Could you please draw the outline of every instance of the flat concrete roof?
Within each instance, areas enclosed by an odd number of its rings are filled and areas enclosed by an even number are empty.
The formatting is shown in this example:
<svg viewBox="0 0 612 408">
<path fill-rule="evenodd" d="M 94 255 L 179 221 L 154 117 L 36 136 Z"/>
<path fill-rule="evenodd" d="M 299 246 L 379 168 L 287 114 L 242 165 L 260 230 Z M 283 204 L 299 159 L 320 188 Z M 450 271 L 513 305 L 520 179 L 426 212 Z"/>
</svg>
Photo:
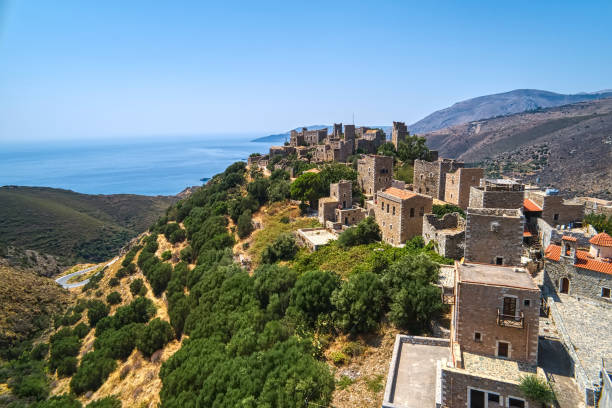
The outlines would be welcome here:
<svg viewBox="0 0 612 408">
<path fill-rule="evenodd" d="M 538 287 L 526 270 L 522 268 L 473 263 L 457 263 L 458 272 L 458 278 L 460 283 L 476 283 L 496 286 L 513 287 L 539 291 Z"/>
<path fill-rule="evenodd" d="M 323 228 L 319 228 L 315 229 L 301 229 L 297 231 L 315 245 L 318 246 L 327 244 L 331 240 L 337 239 L 336 235 Z"/>
</svg>

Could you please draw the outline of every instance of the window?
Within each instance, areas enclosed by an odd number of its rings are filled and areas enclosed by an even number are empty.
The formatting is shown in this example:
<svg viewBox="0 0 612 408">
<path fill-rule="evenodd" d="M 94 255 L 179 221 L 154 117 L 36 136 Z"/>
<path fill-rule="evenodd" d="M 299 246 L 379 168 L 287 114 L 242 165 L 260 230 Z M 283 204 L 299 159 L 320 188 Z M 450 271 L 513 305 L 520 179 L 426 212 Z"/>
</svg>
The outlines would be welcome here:
<svg viewBox="0 0 612 408">
<path fill-rule="evenodd" d="M 506 316 L 513 317 L 517 315 L 517 298 L 512 296 L 504 296 L 503 299 L 502 314 Z"/>
<path fill-rule="evenodd" d="M 476 331 L 475 333 L 474 331 L 474 341 L 477 342 L 481 342 L 482 340 L 482 335 L 481 333 Z"/>
<path fill-rule="evenodd" d="M 383 220 L 383 228 L 386 224 Z"/>
<path fill-rule="evenodd" d="M 392 214 L 395 215 L 395 206 L 393 206 L 392 209 Z"/>
<path fill-rule="evenodd" d="M 389 227 L 390 229 L 391 231 L 392 229 L 392 225 L 391 223 Z"/>
<path fill-rule="evenodd" d="M 554 214 L 553 216 L 553 220 L 556 221 L 560 220 L 559 219 L 559 214 Z"/>
<path fill-rule="evenodd" d="M 508 407 L 511 408 L 525 408 L 526 406 L 525 400 L 513 397 L 508 397 Z"/>
<path fill-rule="evenodd" d="M 483 408 L 494 407 L 493 403 L 498 405 L 494 406 L 503 406 L 503 400 L 498 393 L 488 391 L 476 389 L 468 387 L 468 402 L 467 406 L 470 408 Z"/>
<path fill-rule="evenodd" d="M 389 213 L 389 204 L 387 204 L 386 208 L 386 212 Z"/>
<path fill-rule="evenodd" d="M 503 257 L 496 257 L 495 264 L 498 265 L 503 265 Z"/>
<path fill-rule="evenodd" d="M 510 354 L 510 343 L 502 341 L 498 341 L 497 344 L 497 356 L 501 358 L 509 358 Z"/>
<path fill-rule="evenodd" d="M 610 299 L 611 297 L 611 289 L 609 288 L 602 287 L 601 294 L 602 297 Z"/>
<path fill-rule="evenodd" d="M 500 404 L 501 399 L 499 394 L 497 394 L 489 392 L 488 395 L 488 401 L 491 402 L 495 403 Z"/>
<path fill-rule="evenodd" d="M 419 212 L 419 216 L 422 216 L 420 217 L 424 216 L 424 207 L 421 207 Z"/>
<path fill-rule="evenodd" d="M 421 174 L 420 176 L 420 180 L 423 180 L 424 176 L 424 174 Z"/>
<path fill-rule="evenodd" d="M 530 307 L 530 301 L 529 299 L 525 299 L 524 302 L 524 307 Z"/>
<path fill-rule="evenodd" d="M 410 217 L 414 217 L 415 212 L 413 207 L 412 209 L 411 207 L 410 212 Z"/>
<path fill-rule="evenodd" d="M 429 175 L 430 178 L 433 178 L 434 175 L 433 172 L 430 172 Z"/>
<path fill-rule="evenodd" d="M 384 210 L 384 202 L 381 201 L 381 209 Z"/>
</svg>

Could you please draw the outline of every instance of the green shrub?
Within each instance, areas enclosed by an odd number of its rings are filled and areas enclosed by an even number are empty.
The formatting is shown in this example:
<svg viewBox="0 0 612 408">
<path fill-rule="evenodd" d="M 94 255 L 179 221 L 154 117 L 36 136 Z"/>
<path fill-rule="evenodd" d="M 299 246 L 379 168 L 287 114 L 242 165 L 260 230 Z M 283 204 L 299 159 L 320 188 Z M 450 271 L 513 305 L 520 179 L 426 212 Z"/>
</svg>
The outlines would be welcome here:
<svg viewBox="0 0 612 408">
<path fill-rule="evenodd" d="M 132 352 L 136 345 L 136 339 L 140 336 L 144 326 L 142 323 L 132 323 L 117 329 L 110 329 L 106 330 L 95 340 L 94 345 L 95 349 L 103 352 L 108 356 L 114 359 L 126 359 Z"/>
<path fill-rule="evenodd" d="M 373 217 L 368 217 L 363 220 L 355 227 L 349 228 L 339 235 L 338 244 L 343 247 L 349 247 L 357 245 L 362 245 L 380 241 L 381 237 L 380 233 L 380 229 Z"/>
<path fill-rule="evenodd" d="M 528 398 L 543 404 L 550 404 L 554 402 L 555 398 L 554 393 L 548 383 L 543 379 L 535 375 L 527 375 L 522 377 L 521 376 L 519 387 L 521 391 Z"/>
<path fill-rule="evenodd" d="M 163 293 L 167 286 L 171 278 L 172 272 L 173 270 L 172 265 L 165 263 L 158 263 L 147 275 L 147 279 L 148 279 L 153 291 L 154 295 L 158 297 Z"/>
<path fill-rule="evenodd" d="M 377 326 L 384 312 L 385 306 L 385 292 L 384 287 L 377 274 L 369 272 L 360 272 L 351 275 L 347 281 L 343 282 L 339 290 L 336 290 L 332 295 L 332 302 L 337 310 L 335 314 L 338 327 L 344 331 L 353 333 L 368 332 L 374 330 Z"/>
<path fill-rule="evenodd" d="M 270 264 L 282 260 L 292 260 L 298 251 L 294 236 L 290 234 L 282 234 L 272 243 L 266 247 L 262 253 L 262 262 Z"/>
<path fill-rule="evenodd" d="M 87 408 L 121 408 L 122 406 L 121 401 L 114 396 L 109 396 L 104 398 L 96 400 L 90 403 L 85 407 Z"/>
<path fill-rule="evenodd" d="M 174 338 L 174 331 L 169 323 L 158 318 L 151 321 L 142 331 L 138 337 L 136 344 L 136 347 L 146 356 L 151 356 L 156 351 L 162 348 L 170 341 Z"/>
<path fill-rule="evenodd" d="M 440 205 L 435 203 L 432 208 L 432 213 L 438 218 L 443 218 L 444 214 L 455 213 L 459 213 L 461 217 L 465 218 L 466 217 L 465 213 L 462 208 L 455 205 L 449 204 Z"/>
<path fill-rule="evenodd" d="M 103 318 L 107 316 L 109 312 L 109 307 L 104 302 L 97 300 L 91 300 L 88 304 L 88 317 L 89 323 L 91 327 L 95 327 L 98 321 Z"/>
<path fill-rule="evenodd" d="M 315 270 L 306 272 L 299 277 L 291 293 L 291 308 L 305 321 L 308 326 L 313 327 L 321 314 L 330 314 L 334 309 L 331 300 L 331 294 L 340 287 L 340 279 L 338 275 L 332 272 Z"/>
<path fill-rule="evenodd" d="M 131 292 L 133 296 L 137 296 L 140 292 L 141 290 L 144 286 L 144 281 L 140 278 L 137 279 L 131 282 L 130 287 L 130 292 Z"/>
<path fill-rule="evenodd" d="M 193 251 L 192 246 L 188 246 L 186 247 L 180 251 L 180 259 L 185 262 L 190 263 L 192 263 Z"/>
<path fill-rule="evenodd" d="M 252 215 L 251 210 L 245 210 L 239 217 L 237 221 L 237 231 L 240 238 L 244 238 L 251 233 L 253 229 L 252 220 Z"/>
<path fill-rule="evenodd" d="M 33 408 L 82 408 L 82 403 L 72 395 L 64 394 L 57 396 L 53 396 L 46 400 L 33 405 Z"/>
<path fill-rule="evenodd" d="M 109 281 L 109 286 L 111 287 L 115 287 L 119 285 L 120 283 L 119 279 L 116 277 L 112 277 Z"/>
<path fill-rule="evenodd" d="M 40 343 L 33 347 L 33 348 L 31 352 L 31 357 L 36 360 L 44 360 L 47 355 L 49 351 L 49 344 L 47 343 Z"/>
<path fill-rule="evenodd" d="M 70 382 L 70 390 L 76 394 L 80 395 L 88 391 L 96 391 L 116 368 L 117 364 L 113 358 L 109 357 L 102 351 L 95 350 L 84 355 L 77 371 L 73 376 Z"/>
<path fill-rule="evenodd" d="M 350 378 L 350 377 L 346 375 L 342 375 L 339 380 L 337 380 L 336 384 L 339 389 L 343 390 L 347 388 L 355 382 L 356 381 Z"/>
<path fill-rule="evenodd" d="M 90 327 L 86 324 L 82 322 L 81 322 L 74 328 L 73 332 L 77 335 L 79 339 L 83 339 L 89 333 L 90 329 Z"/>
<path fill-rule="evenodd" d="M 109 305 L 115 305 L 121 303 L 122 301 L 121 295 L 117 291 L 113 291 L 107 296 L 106 300 Z"/>
<path fill-rule="evenodd" d="M 46 398 L 49 393 L 49 387 L 44 373 L 39 372 L 28 375 L 26 375 L 21 378 L 17 378 L 17 381 L 13 382 L 11 388 L 13 393 L 17 396 L 23 398 L 31 398 L 35 400 L 40 400 Z"/>
<path fill-rule="evenodd" d="M 164 261 L 171 259 L 172 255 L 172 254 L 171 250 L 165 250 L 161 255 L 161 259 Z"/>
<path fill-rule="evenodd" d="M 60 377 L 67 377 L 71 375 L 76 372 L 77 366 L 77 357 L 68 356 L 59 361 L 57 365 L 57 375 Z"/>
<path fill-rule="evenodd" d="M 374 375 L 376 376 L 369 377 L 365 379 L 366 385 L 366 386 L 370 392 L 374 393 L 379 393 L 383 388 L 382 379 L 383 381 L 383 376 L 381 375 Z"/>
<path fill-rule="evenodd" d="M 360 343 L 356 342 L 349 342 L 343 346 L 342 351 L 344 353 L 352 357 L 356 357 L 362 354 L 364 350 L 364 348 Z"/>
<path fill-rule="evenodd" d="M 338 366 L 341 365 L 348 363 L 349 359 L 347 355 L 340 351 L 335 351 L 330 354 L 330 357 L 333 363 Z"/>
</svg>

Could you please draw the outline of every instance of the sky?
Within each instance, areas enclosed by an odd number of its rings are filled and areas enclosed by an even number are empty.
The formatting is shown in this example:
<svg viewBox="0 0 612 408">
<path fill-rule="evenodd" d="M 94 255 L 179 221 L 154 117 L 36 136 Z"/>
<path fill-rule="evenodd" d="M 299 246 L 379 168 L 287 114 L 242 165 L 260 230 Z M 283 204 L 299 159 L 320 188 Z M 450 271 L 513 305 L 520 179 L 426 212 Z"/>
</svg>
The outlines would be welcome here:
<svg viewBox="0 0 612 408">
<path fill-rule="evenodd" d="M 0 0 L 0 141 L 121 138 L 187 134 L 276 133 L 299 126 L 340 122 L 362 125 L 390 125 L 393 120 L 411 123 L 463 99 L 521 88 L 533 88 L 565 93 L 589 92 L 612 88 L 612 1 L 479 1 L 370 1 L 245 1 L 162 1 Z"/>
</svg>

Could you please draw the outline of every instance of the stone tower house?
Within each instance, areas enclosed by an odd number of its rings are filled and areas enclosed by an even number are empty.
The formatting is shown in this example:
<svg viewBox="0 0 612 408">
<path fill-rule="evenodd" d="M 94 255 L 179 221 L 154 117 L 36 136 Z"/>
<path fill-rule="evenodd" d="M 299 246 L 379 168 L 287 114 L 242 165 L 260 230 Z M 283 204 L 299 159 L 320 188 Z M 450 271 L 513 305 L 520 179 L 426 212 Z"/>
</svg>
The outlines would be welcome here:
<svg viewBox="0 0 612 408">
<path fill-rule="evenodd" d="M 366 196 L 372 197 L 379 191 L 387 188 L 392 185 L 393 173 L 393 158 L 389 156 L 373 155 L 365 155 L 360 159 L 358 161 L 358 184 Z"/>
<path fill-rule="evenodd" d="M 398 148 L 399 142 L 405 140 L 408 134 L 407 125 L 403 122 L 395 122 L 394 120 L 392 130 L 392 142 L 396 149 Z"/>
<path fill-rule="evenodd" d="M 454 172 L 458 169 L 464 167 L 464 163 L 450 159 L 439 158 L 435 161 L 417 160 L 414 161 L 414 174 L 413 179 L 414 191 L 427 195 L 440 200 L 444 200 L 445 196 L 446 174 L 450 172 Z"/>
</svg>

